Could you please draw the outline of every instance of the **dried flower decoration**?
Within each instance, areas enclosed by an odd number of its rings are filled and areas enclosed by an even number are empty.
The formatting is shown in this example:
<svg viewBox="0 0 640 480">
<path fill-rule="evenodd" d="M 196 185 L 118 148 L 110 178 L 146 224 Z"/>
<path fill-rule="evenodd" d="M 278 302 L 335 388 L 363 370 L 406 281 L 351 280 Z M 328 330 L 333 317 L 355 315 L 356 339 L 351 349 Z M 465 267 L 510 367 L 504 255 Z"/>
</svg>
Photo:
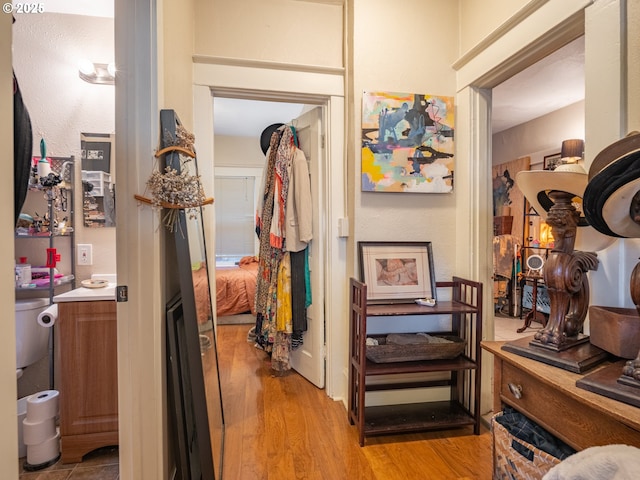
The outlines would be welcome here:
<svg viewBox="0 0 640 480">
<path fill-rule="evenodd" d="M 195 141 L 195 135 L 185 129 L 182 125 L 178 125 L 176 129 L 176 138 L 175 145 L 184 148 L 189 151 L 195 153 L 194 147 Z"/>
<path fill-rule="evenodd" d="M 206 199 L 200 180 L 200 175 L 190 175 L 186 169 L 181 169 L 181 173 L 167 165 L 163 173 L 154 170 L 147 182 L 147 186 L 151 194 L 152 204 L 157 207 L 165 207 L 169 204 L 185 210 L 192 219 L 197 212 L 197 207 L 203 205 Z M 163 218 L 163 222 L 172 233 L 174 231 L 176 222 L 178 217 L 178 209 L 170 207 Z"/>
<path fill-rule="evenodd" d="M 180 172 L 170 166 L 165 167 L 164 171 L 154 171 L 148 180 L 146 185 L 151 195 L 151 199 L 134 194 L 135 199 L 151 204 L 155 207 L 168 209 L 163 218 L 163 223 L 170 231 L 174 232 L 180 210 L 184 210 L 193 219 L 197 212 L 197 208 L 204 205 L 213 203 L 213 199 L 205 196 L 199 175 L 191 175 L 188 164 L 195 155 L 194 146 L 195 136 L 182 127 L 178 125 L 175 140 L 169 132 L 165 131 L 163 136 L 164 144 L 170 146 L 156 152 L 156 157 L 160 157 L 169 151 L 178 153 L 180 160 Z"/>
</svg>

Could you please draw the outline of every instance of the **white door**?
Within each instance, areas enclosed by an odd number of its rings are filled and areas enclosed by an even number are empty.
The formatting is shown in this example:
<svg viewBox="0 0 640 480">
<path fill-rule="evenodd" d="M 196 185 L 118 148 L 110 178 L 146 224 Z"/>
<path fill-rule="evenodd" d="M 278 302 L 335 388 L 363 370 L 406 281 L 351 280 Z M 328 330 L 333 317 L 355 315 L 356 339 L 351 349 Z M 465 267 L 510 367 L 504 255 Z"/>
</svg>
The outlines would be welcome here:
<svg viewBox="0 0 640 480">
<path fill-rule="evenodd" d="M 303 114 L 292 122 L 298 136 L 299 144 L 307 159 L 311 180 L 313 211 L 313 238 L 309 245 L 309 263 L 312 291 L 312 302 L 307 311 L 307 330 L 303 336 L 303 344 L 291 352 L 291 364 L 294 369 L 317 387 L 324 388 L 325 384 L 325 365 L 324 276 L 323 272 L 324 256 L 325 233 L 321 219 L 321 213 L 324 203 L 323 188 L 324 182 L 322 165 L 326 164 L 322 138 L 323 134 L 322 107 L 317 107 L 312 110 Z"/>
</svg>

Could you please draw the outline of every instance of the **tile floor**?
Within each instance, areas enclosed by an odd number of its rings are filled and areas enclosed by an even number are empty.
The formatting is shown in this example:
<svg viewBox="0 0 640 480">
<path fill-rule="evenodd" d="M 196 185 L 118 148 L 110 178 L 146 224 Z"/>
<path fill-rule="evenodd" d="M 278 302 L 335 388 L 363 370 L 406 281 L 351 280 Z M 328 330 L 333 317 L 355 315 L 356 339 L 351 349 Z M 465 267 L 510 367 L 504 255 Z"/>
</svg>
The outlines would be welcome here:
<svg viewBox="0 0 640 480">
<path fill-rule="evenodd" d="M 532 322 L 530 327 L 520 334 L 516 331 L 524 325 L 524 319 L 517 317 L 512 317 L 496 313 L 494 316 L 494 339 L 497 341 L 506 341 L 534 335 L 542 326 L 540 323 Z"/>
<path fill-rule="evenodd" d="M 60 461 L 48 468 L 37 471 L 30 472 L 24 471 L 24 465 L 26 458 L 19 459 L 20 470 L 19 480 L 119 480 L 119 464 L 118 447 L 106 447 L 94 451 L 86 455 L 81 463 L 64 464 Z"/>
</svg>

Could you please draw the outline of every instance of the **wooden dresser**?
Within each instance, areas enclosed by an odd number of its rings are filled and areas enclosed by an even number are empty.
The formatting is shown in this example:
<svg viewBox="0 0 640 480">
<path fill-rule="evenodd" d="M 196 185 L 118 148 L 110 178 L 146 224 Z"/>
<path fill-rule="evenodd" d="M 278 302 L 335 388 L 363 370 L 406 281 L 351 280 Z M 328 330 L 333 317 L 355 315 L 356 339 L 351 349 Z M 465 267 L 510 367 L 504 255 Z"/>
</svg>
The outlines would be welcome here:
<svg viewBox="0 0 640 480">
<path fill-rule="evenodd" d="M 58 329 L 57 342 L 60 400 L 60 416 L 61 458 L 63 463 L 71 463 L 80 462 L 85 454 L 100 447 L 118 445 L 118 406 L 116 301 L 111 299 L 107 301 L 66 301 L 59 304 L 59 317 L 56 327 Z"/>
<path fill-rule="evenodd" d="M 504 403 L 510 405 L 574 448 L 580 450 L 593 446 L 612 444 L 627 444 L 640 448 L 640 408 L 635 407 L 577 387 L 575 382 L 583 376 L 502 350 L 501 346 L 506 342 L 486 341 L 481 344 L 484 350 L 492 354 L 494 359 L 493 400 L 493 412 L 500 412 Z M 587 372 L 589 374 L 610 364 L 606 363 Z"/>
</svg>

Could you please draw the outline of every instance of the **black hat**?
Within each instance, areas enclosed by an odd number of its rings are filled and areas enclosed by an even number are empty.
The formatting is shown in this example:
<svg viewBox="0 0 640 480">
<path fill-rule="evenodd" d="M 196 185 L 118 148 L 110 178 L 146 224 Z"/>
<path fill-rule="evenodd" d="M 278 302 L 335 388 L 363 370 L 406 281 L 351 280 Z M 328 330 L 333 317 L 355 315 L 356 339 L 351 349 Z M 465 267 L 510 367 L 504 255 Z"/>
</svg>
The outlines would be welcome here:
<svg viewBox="0 0 640 480">
<path fill-rule="evenodd" d="M 260 139 L 260 145 L 264 155 L 266 155 L 267 151 L 269 147 L 272 134 L 279 128 L 285 124 L 283 123 L 275 123 L 265 128 L 261 134 Z"/>
<path fill-rule="evenodd" d="M 592 162 L 589 173 L 589 182 L 584 194 L 583 204 L 585 215 L 591 224 L 600 232 L 613 237 L 640 238 L 640 227 L 632 217 L 630 210 L 633 198 L 640 189 L 640 132 L 634 131 L 625 137 L 613 143 L 601 151 Z"/>
</svg>

